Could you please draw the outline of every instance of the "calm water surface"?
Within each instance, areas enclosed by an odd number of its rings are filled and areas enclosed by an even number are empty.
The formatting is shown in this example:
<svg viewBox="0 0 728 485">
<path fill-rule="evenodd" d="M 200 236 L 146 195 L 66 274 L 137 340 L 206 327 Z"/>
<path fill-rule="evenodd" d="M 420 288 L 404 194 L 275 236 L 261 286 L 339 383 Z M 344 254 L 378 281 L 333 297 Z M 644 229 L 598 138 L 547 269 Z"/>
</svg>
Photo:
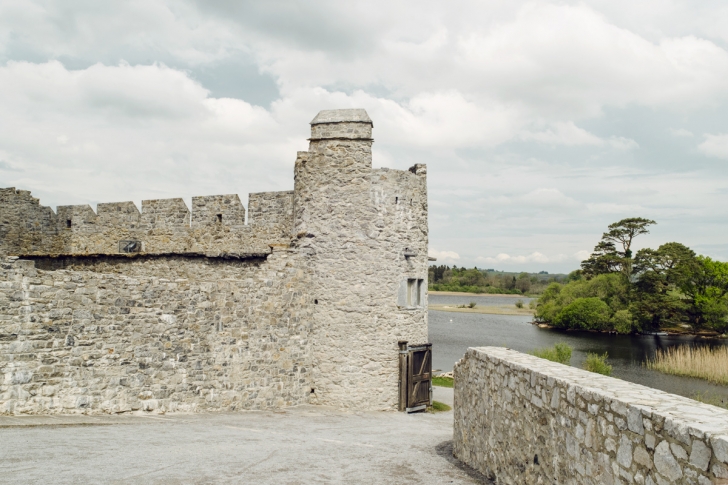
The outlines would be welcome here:
<svg viewBox="0 0 728 485">
<path fill-rule="evenodd" d="M 642 364 L 649 358 L 653 357 L 655 350 L 678 345 L 727 345 L 725 340 L 708 340 L 690 336 L 628 336 L 541 329 L 530 323 L 533 317 L 429 311 L 429 338 L 433 345 L 433 369 L 448 371 L 452 370 L 454 363 L 463 356 L 468 347 L 481 346 L 503 346 L 524 352 L 543 347 L 549 347 L 558 342 L 568 343 L 574 349 L 571 366 L 581 367 L 588 352 L 602 353 L 609 352 L 609 362 L 613 367 L 613 376 L 668 392 L 690 397 L 698 393 L 706 393 L 728 399 L 728 388 L 696 379 L 668 375 L 646 369 Z M 464 304 L 474 300 L 478 305 L 489 306 L 513 305 L 518 298 L 504 297 L 484 297 L 429 295 L 429 304 Z M 531 299 L 521 298 L 526 305 Z"/>
</svg>

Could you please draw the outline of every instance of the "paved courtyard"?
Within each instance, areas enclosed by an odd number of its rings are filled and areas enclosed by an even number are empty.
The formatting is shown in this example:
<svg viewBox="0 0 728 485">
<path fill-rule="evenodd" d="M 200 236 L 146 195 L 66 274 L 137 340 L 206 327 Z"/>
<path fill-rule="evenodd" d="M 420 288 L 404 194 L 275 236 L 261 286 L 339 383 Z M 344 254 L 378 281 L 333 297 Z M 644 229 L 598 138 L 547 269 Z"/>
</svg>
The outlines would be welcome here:
<svg viewBox="0 0 728 485">
<path fill-rule="evenodd" d="M 391 412 L 348 413 L 315 406 L 303 406 L 279 412 L 246 412 L 242 413 L 145 416 L 0 417 L 0 483 L 17 484 L 51 483 L 55 484 L 130 483 L 161 484 L 273 483 L 278 484 L 323 483 L 370 483 L 374 484 L 427 483 L 473 484 L 484 482 L 477 474 L 454 461 L 451 456 L 452 412 L 433 414 L 407 414 Z M 437 400 L 451 401 L 451 390 L 437 389 Z"/>
</svg>

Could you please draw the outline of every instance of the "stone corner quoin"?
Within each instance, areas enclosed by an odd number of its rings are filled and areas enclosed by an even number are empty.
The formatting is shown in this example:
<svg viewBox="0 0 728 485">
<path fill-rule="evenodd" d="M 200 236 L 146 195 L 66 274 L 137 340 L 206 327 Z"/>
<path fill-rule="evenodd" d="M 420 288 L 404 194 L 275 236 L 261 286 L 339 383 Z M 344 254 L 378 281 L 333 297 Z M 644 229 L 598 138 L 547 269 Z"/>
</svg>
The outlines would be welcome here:
<svg viewBox="0 0 728 485">
<path fill-rule="evenodd" d="M 542 359 L 505 348 L 471 348 L 455 366 L 454 413 L 454 453 L 456 457 L 499 483 L 514 484 L 558 483 L 563 484 L 695 484 L 702 485 L 728 483 L 728 411 L 679 396 Z"/>
<path fill-rule="evenodd" d="M 427 342 L 427 254 L 428 244 L 426 166 L 417 164 L 407 171 L 371 168 L 372 122 L 365 110 L 326 110 L 312 121 L 309 151 L 296 154 L 293 191 L 249 194 L 247 209 L 236 194 L 193 197 L 189 208 L 182 199 L 144 200 L 140 210 L 133 202 L 100 203 L 94 211 L 89 205 L 45 207 L 26 190 L 0 189 L 0 414 L 27 414 L 224 411 L 277 408 L 308 403 L 360 409 L 397 409 L 398 399 L 398 341 Z"/>
</svg>

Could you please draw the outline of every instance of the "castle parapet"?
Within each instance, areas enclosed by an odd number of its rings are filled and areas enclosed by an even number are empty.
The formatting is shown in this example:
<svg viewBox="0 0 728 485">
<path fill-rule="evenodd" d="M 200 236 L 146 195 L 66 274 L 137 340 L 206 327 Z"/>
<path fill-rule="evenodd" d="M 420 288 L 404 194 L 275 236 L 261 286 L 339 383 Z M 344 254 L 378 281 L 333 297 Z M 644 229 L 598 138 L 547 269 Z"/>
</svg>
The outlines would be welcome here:
<svg viewBox="0 0 728 485">
<path fill-rule="evenodd" d="M 57 206 L 57 227 L 58 231 L 88 232 L 95 232 L 97 229 L 97 215 L 90 206 L 86 205 L 79 205 Z"/>
<path fill-rule="evenodd" d="M 282 191 L 280 192 L 269 192 L 253 193 L 249 194 L 249 211 L 250 223 L 255 227 L 285 227 L 292 228 L 293 220 L 293 191 Z"/>
<path fill-rule="evenodd" d="M 293 221 L 293 195 L 292 191 L 255 193 L 249 195 L 250 223 L 246 224 L 246 210 L 239 197 L 234 194 L 193 197 L 191 212 L 182 198 L 143 200 L 141 212 L 133 202 L 99 203 L 96 212 L 88 205 L 59 206 L 57 215 L 50 207 L 42 206 L 29 192 L 6 188 L 0 190 L 0 252 L 18 256 L 159 255 L 204 255 L 210 257 L 257 257 L 271 253 L 272 246 L 290 245 Z"/>
<path fill-rule="evenodd" d="M 142 200 L 142 206 L 141 221 L 142 227 L 146 229 L 163 228 L 176 229 L 190 226 L 190 211 L 182 198 L 173 198 L 171 199 Z"/>
<path fill-rule="evenodd" d="M 237 194 L 225 195 L 201 196 L 192 198 L 192 214 L 191 227 L 194 228 L 223 226 L 241 226 L 245 225 L 245 209 Z"/>
<path fill-rule="evenodd" d="M 125 202 L 105 203 L 99 203 L 97 206 L 97 220 L 99 225 L 105 228 L 123 227 L 131 230 L 139 228 L 141 213 L 135 204 L 129 200 Z"/>
</svg>

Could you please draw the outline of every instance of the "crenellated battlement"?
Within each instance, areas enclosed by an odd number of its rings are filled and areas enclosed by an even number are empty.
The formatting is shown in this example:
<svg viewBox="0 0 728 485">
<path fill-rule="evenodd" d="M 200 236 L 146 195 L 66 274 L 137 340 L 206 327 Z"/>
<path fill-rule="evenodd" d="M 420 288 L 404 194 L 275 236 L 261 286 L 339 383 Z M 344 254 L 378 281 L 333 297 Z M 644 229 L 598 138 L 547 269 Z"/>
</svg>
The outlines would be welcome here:
<svg viewBox="0 0 728 485">
<path fill-rule="evenodd" d="M 10 254 L 30 256 L 61 255 L 166 254 L 204 254 L 209 256 L 240 257 L 269 254 L 271 245 L 287 244 L 290 240 L 293 210 L 293 195 L 292 191 L 255 193 L 249 194 L 250 218 L 246 224 L 246 210 L 238 195 L 233 194 L 193 197 L 191 211 L 182 198 L 142 200 L 141 212 L 132 201 L 98 204 L 96 211 L 88 204 L 58 206 L 55 212 L 49 207 L 43 205 L 28 191 L 4 188 L 0 192 L 0 249 Z"/>
<path fill-rule="evenodd" d="M 192 198 L 192 212 L 191 227 L 215 227 L 222 225 L 235 227 L 245 225 L 246 210 L 236 193 L 231 195 L 201 196 Z"/>
</svg>

